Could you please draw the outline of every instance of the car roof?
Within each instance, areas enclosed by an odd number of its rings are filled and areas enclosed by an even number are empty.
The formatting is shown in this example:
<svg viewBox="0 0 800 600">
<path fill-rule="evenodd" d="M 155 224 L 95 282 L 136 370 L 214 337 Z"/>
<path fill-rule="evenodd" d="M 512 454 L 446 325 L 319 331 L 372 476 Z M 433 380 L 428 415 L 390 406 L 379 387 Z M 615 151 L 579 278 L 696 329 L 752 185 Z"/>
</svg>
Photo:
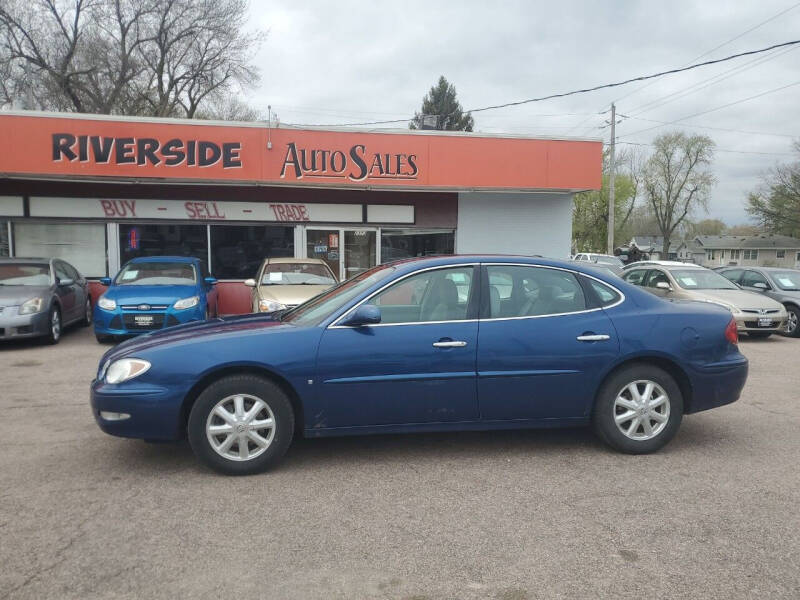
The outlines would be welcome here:
<svg viewBox="0 0 800 600">
<path fill-rule="evenodd" d="M 327 264 L 324 260 L 316 258 L 304 258 L 282 257 L 276 257 L 272 258 L 268 258 L 263 261 L 267 264 L 285 264 L 289 263 L 314 264 Z"/>
<path fill-rule="evenodd" d="M 144 257 L 136 257 L 127 262 L 134 263 L 159 262 L 193 263 L 198 262 L 200 259 L 193 257 L 173 256 L 148 256 Z"/>
<path fill-rule="evenodd" d="M 638 261 L 625 266 L 626 270 L 636 267 L 653 266 L 676 267 L 698 268 L 705 269 L 701 265 L 697 265 L 693 263 L 686 263 L 678 261 L 663 261 L 649 260 L 647 261 Z"/>
</svg>

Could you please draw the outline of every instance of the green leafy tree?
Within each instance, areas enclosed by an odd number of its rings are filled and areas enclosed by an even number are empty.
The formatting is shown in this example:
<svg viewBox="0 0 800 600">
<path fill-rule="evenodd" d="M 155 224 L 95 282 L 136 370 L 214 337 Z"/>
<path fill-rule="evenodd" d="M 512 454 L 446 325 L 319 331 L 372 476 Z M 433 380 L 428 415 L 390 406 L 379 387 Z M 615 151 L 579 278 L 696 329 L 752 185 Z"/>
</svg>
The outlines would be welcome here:
<svg viewBox="0 0 800 600">
<path fill-rule="evenodd" d="M 715 181 L 713 175 L 708 169 L 712 163 L 715 144 L 707 135 L 688 135 L 682 132 L 674 132 L 661 135 L 654 140 L 652 153 L 641 165 L 638 177 L 641 182 L 643 199 L 655 219 L 659 234 L 663 237 L 663 247 L 667 249 L 681 227 L 694 212 L 707 209 L 708 196 Z"/>
<path fill-rule="evenodd" d="M 749 194 L 746 210 L 756 221 L 760 226 L 768 232 L 800 237 L 800 139 L 794 143 L 794 148 L 798 155 L 798 160 L 791 163 L 777 165 L 764 175 L 762 183 L 759 188 Z"/>
<path fill-rule="evenodd" d="M 444 76 L 440 76 L 438 83 L 431 88 L 427 95 L 423 98 L 421 112 L 415 112 L 415 116 L 409 124 L 409 129 L 434 129 L 439 130 L 464 131 L 473 132 L 474 120 L 470 113 L 464 113 L 461 104 L 457 101 L 456 89 Z"/>
</svg>

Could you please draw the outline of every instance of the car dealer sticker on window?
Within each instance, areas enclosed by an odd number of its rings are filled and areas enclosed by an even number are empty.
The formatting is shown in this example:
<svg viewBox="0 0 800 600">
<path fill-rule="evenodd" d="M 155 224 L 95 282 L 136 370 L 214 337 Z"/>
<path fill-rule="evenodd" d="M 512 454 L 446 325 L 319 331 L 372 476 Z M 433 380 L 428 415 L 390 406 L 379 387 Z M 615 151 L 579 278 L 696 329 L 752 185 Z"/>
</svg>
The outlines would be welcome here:
<svg viewBox="0 0 800 600">
<path fill-rule="evenodd" d="M 270 273 L 269 274 L 269 281 L 281 281 L 282 279 L 282 273 L 280 272 L 272 272 Z"/>
<path fill-rule="evenodd" d="M 794 286 L 794 282 L 790 279 L 786 278 L 779 278 L 778 280 L 781 285 L 785 287 L 792 287 Z"/>
</svg>

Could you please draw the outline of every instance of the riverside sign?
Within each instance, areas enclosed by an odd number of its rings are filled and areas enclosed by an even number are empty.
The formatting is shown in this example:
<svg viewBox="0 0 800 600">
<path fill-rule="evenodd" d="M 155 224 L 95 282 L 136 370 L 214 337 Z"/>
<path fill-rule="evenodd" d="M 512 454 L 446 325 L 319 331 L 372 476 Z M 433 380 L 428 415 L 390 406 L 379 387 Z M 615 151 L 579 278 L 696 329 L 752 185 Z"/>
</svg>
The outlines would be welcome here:
<svg viewBox="0 0 800 600">
<path fill-rule="evenodd" d="M 600 188 L 602 145 L 600 141 L 551 140 L 458 134 L 303 130 L 288 128 L 267 128 L 262 124 L 229 124 L 167 119 L 115 118 L 101 116 L 0 112 L 0 131 L 6 151 L 0 153 L 0 177 L 32 175 L 38 178 L 81 178 L 95 180 L 161 180 L 355 188 L 453 190 L 574 191 Z"/>
</svg>

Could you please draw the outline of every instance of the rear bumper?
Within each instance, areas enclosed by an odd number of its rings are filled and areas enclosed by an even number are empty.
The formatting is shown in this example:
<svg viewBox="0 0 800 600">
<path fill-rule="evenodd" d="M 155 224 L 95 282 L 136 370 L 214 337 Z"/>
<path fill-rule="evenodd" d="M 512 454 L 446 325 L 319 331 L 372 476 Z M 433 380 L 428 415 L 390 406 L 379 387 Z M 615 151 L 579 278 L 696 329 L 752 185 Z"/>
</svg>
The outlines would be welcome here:
<svg viewBox="0 0 800 600">
<path fill-rule="evenodd" d="M 105 384 L 96 380 L 91 383 L 90 403 L 93 415 L 99 427 L 108 434 L 123 437 L 159 440 L 175 440 L 181 438 L 183 429 L 182 416 L 182 402 L 185 394 L 181 391 L 148 384 L 127 383 L 123 386 Z M 130 416 L 122 420 L 104 419 L 100 412 L 123 413 Z"/>
<path fill-rule="evenodd" d="M 49 333 L 49 312 L 45 310 L 39 313 L 23 315 L 18 315 L 17 312 L 18 307 L 6 307 L 0 317 L 0 340 L 22 339 L 46 335 Z"/>
<path fill-rule="evenodd" d="M 691 375 L 692 393 L 692 400 L 686 411 L 687 414 L 703 411 L 735 402 L 740 396 L 747 379 L 749 364 L 746 358 L 739 356 L 734 360 L 730 360 L 693 367 Z"/>
</svg>

